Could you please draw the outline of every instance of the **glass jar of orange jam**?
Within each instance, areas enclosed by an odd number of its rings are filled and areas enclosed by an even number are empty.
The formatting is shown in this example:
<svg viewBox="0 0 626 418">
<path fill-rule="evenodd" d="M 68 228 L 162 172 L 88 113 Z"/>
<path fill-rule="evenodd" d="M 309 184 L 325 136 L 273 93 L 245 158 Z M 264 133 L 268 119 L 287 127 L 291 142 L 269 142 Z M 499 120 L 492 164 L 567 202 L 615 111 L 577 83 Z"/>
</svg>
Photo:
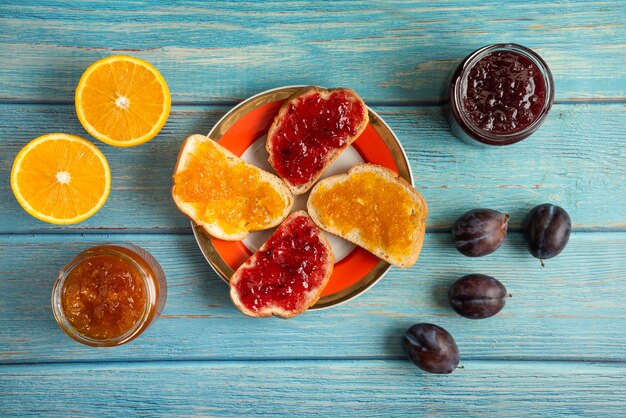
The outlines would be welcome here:
<svg viewBox="0 0 626 418">
<path fill-rule="evenodd" d="M 142 333 L 161 312 L 165 303 L 167 290 L 164 272 L 154 257 L 142 248 L 128 244 L 94 246 L 81 252 L 61 270 L 54 286 L 52 296 L 52 307 L 55 318 L 61 328 L 76 341 L 93 347 L 116 346 L 130 341 Z"/>
</svg>

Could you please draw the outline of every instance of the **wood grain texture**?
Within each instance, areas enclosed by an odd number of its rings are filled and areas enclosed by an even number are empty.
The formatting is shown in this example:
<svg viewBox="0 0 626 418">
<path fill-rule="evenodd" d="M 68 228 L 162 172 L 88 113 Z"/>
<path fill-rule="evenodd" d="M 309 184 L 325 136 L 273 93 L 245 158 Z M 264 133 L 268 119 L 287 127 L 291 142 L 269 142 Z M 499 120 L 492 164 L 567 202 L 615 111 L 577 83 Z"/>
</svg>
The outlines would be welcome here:
<svg viewBox="0 0 626 418">
<path fill-rule="evenodd" d="M 407 328 L 417 322 L 433 322 L 446 328 L 456 339 L 464 359 L 576 360 L 626 361 L 626 335 L 621 331 L 626 320 L 624 282 L 626 275 L 626 233 L 575 233 L 563 254 L 547 261 L 545 269 L 526 252 L 520 234 L 510 234 L 498 252 L 481 259 L 471 259 L 458 254 L 451 244 L 448 234 L 427 234 L 423 251 L 415 267 L 405 270 L 395 268 L 367 293 L 341 306 L 322 311 L 312 311 L 291 320 L 248 318 L 234 308 L 229 298 L 227 288 L 205 262 L 191 235 L 155 235 L 73 236 L 71 241 L 64 235 L 0 236 L 0 295 L 10 295 L 0 299 L 0 363 L 66 361 L 244 359 L 292 358 L 323 359 L 403 358 L 399 342 Z M 69 339 L 54 322 L 50 306 L 50 293 L 57 273 L 77 252 L 97 242 L 115 242 L 120 240 L 134 243 L 148 249 L 162 264 L 168 280 L 168 299 L 163 315 L 146 333 L 127 345 L 111 349 L 94 349 L 82 346 Z M 512 296 L 498 317 L 478 321 L 467 320 L 455 314 L 447 304 L 447 289 L 458 277 L 475 272 L 492 275 L 503 282 Z"/>
<path fill-rule="evenodd" d="M 41 5 L 15 0 L 4 0 L 0 6 L 0 99 L 6 101 L 71 102 L 80 75 L 91 62 L 112 54 L 130 54 L 150 61 L 161 71 L 171 88 L 173 100 L 198 103 L 233 101 L 277 85 L 304 84 L 353 87 L 367 100 L 385 103 L 410 102 L 438 102 L 446 79 L 459 60 L 478 47 L 497 42 L 517 42 L 533 48 L 546 59 L 555 76 L 557 100 L 626 99 L 626 73 L 622 70 L 626 57 L 626 6 L 623 2 L 587 1 L 548 2 L 486 1 L 475 4 L 464 4 L 453 1 L 395 2 L 391 1 L 337 2 L 296 1 L 280 2 L 201 2 L 140 1 L 112 3 L 104 0 L 84 2 L 48 1 Z"/>
<path fill-rule="evenodd" d="M 215 416 L 405 416 L 439 415 L 444 416 L 620 416 L 626 408 L 626 389 L 623 384 L 626 368 L 623 364 L 513 362 L 463 361 L 463 367 L 450 375 L 426 375 L 408 361 L 276 361 L 254 362 L 175 362 L 167 363 L 10 366 L 0 369 L 0 415 L 14 415 L 27 413 L 51 416 L 84 415 L 117 416 L 130 414 L 156 416 L 184 415 Z"/>
<path fill-rule="evenodd" d="M 563 206 L 570 214 L 576 229 L 626 229 L 626 212 L 624 208 L 624 196 L 626 192 L 626 128 L 626 106 L 621 104 L 556 105 L 545 124 L 534 136 L 518 144 L 500 149 L 484 149 L 463 144 L 449 133 L 439 107 L 374 107 L 395 131 L 408 156 L 418 190 L 424 195 L 429 207 L 427 226 L 430 231 L 447 229 L 465 211 L 480 205 L 511 213 L 511 229 L 518 229 L 529 210 L 537 204 L 549 202 Z M 11 193 L 8 181 L 0 183 L 0 232 L 7 233 L 122 231 L 189 232 L 189 221 L 176 209 L 170 194 L 171 177 L 180 146 L 185 137 L 193 133 L 207 133 L 229 107 L 177 106 L 173 111 L 161 134 L 145 145 L 128 149 L 114 148 L 95 141 L 108 158 L 112 172 L 112 190 L 107 203 L 95 216 L 85 222 L 67 227 L 60 227 L 35 220 L 21 209 Z M 8 179 L 13 159 L 21 147 L 38 135 L 58 131 L 71 133 L 90 138 L 77 121 L 73 106 L 21 105 L 0 105 L 0 178 Z"/>
<path fill-rule="evenodd" d="M 481 2 L 435 1 L 219 1 L 49 1 L 1 0 L 0 13 L 0 415 L 89 416 L 170 415 L 453 416 L 623 416 L 626 409 L 626 210 L 626 70 L 626 2 L 601 0 L 541 1 L 490 0 Z M 261 91 L 290 83 L 353 87 L 393 127 L 406 151 L 419 188 L 429 204 L 428 232 L 419 262 L 409 270 L 394 269 L 365 295 L 330 310 L 309 312 L 292 320 L 246 318 L 232 306 L 226 287 L 205 262 L 191 235 L 188 221 L 174 207 L 169 191 L 175 159 L 183 139 L 193 133 L 206 133 L 233 104 Z M 130 54 L 150 61 L 164 74 L 176 105 L 160 136 L 147 144 L 133 149 L 116 149 L 97 142 L 112 164 L 113 188 L 106 206 L 90 220 L 75 226 L 59 227 L 41 223 L 21 210 L 12 195 L 7 179 L 17 150 L 38 135 L 59 131 L 89 137 L 77 121 L 72 103 L 78 78 L 91 62 L 113 54 Z M 151 251 L 167 271 L 169 296 L 163 316 L 137 340 L 114 349 L 92 349 L 73 342 L 53 321 L 49 298 L 58 270 L 80 250 L 100 242 L 133 242 Z M 447 79 L 460 60 L 476 48 L 496 42 L 517 42 L 534 49 L 547 61 L 555 77 L 557 103 L 542 129 L 526 141 L 503 149 L 479 149 L 462 144 L 449 133 L 439 109 Z M 486 258 L 470 259 L 455 252 L 445 231 L 462 212 L 482 205 L 511 213 L 511 231 L 501 249 Z M 449 376 L 427 375 L 406 361 L 399 344 L 404 331 L 415 322 L 435 322 L 452 332 L 460 348 L 463 367 Z M 558 203 L 570 212 L 576 230 L 565 252 L 542 267 L 525 250 L 519 228 L 530 207 L 543 202 Z M 446 303 L 447 287 L 459 277 L 476 271 L 500 278 L 512 295 L 503 311 L 494 318 L 474 322 L 457 316 Z"/>
</svg>

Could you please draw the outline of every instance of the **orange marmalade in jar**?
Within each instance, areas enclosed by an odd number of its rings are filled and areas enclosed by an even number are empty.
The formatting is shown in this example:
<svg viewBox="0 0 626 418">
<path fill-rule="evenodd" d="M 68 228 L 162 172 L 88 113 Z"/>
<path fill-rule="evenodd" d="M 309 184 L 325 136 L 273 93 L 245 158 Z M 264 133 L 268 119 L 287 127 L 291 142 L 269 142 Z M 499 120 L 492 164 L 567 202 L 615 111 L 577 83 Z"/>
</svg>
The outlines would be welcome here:
<svg viewBox="0 0 626 418">
<path fill-rule="evenodd" d="M 142 333 L 161 312 L 166 300 L 166 283 L 163 271 L 155 258 L 142 248 L 128 244 L 94 246 L 81 252 L 61 270 L 54 286 L 52 296 L 52 307 L 55 318 L 61 328 L 71 337 L 78 342 L 95 347 L 120 345 L 130 341 Z"/>
</svg>

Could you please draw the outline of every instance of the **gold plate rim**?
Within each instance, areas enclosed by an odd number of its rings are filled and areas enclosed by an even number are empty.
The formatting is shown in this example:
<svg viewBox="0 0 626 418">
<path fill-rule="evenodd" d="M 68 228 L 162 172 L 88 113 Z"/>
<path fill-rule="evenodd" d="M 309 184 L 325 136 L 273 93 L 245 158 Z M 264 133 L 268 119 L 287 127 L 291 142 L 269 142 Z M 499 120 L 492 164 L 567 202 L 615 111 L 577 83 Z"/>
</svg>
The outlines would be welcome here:
<svg viewBox="0 0 626 418">
<path fill-rule="evenodd" d="M 295 85 L 275 88 L 261 92 L 241 102 L 230 110 L 216 123 L 207 136 L 217 142 L 229 128 L 244 115 L 260 106 L 279 100 L 285 99 L 298 90 L 308 86 L 306 85 Z M 315 310 L 324 309 L 340 305 L 359 296 L 379 281 L 390 269 L 391 265 L 383 260 L 379 260 L 375 267 L 360 281 L 341 291 L 321 297 L 310 309 Z M 387 124 L 377 113 L 367 106 L 370 123 L 380 136 L 390 152 L 398 170 L 398 175 L 414 186 L 413 176 L 407 156 L 403 148 L 395 134 Z M 192 229 L 196 242 L 204 257 L 211 267 L 222 279 L 227 285 L 234 271 L 221 257 L 209 238 L 204 234 L 203 230 L 192 221 Z"/>
</svg>

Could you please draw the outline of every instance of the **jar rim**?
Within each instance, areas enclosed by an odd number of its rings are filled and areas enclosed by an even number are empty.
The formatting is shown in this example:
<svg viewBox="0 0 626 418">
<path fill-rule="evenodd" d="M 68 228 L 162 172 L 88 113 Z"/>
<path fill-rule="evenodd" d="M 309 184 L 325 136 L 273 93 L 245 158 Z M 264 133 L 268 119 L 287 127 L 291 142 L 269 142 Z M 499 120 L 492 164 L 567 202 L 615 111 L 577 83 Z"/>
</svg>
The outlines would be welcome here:
<svg viewBox="0 0 626 418">
<path fill-rule="evenodd" d="M 95 347 L 108 347 L 121 345 L 132 340 L 143 332 L 145 325 L 149 323 L 154 313 L 152 307 L 156 302 L 157 297 L 155 285 L 148 271 L 139 263 L 123 251 L 131 251 L 139 256 L 138 247 L 131 244 L 100 244 L 81 251 L 61 269 L 54 284 L 51 299 L 53 314 L 57 323 L 64 332 L 79 343 Z M 86 336 L 74 328 L 66 317 L 62 304 L 63 287 L 72 270 L 86 260 L 101 255 L 114 255 L 122 258 L 133 267 L 141 278 L 146 292 L 146 296 L 142 315 L 129 330 L 118 336 L 105 339 L 96 339 Z"/>
<path fill-rule="evenodd" d="M 451 91 L 451 100 L 454 104 L 451 108 L 457 118 L 461 120 L 470 132 L 468 132 L 476 141 L 491 145 L 508 145 L 521 141 L 536 131 L 543 122 L 552 106 L 554 99 L 554 82 L 552 74 L 546 62 L 535 52 L 529 48 L 513 43 L 499 43 L 485 46 L 473 52 L 465 58 L 461 64 L 462 68 L 460 72 L 453 81 L 453 91 Z M 463 87 L 467 82 L 467 78 L 471 69 L 483 58 L 496 51 L 511 51 L 519 54 L 530 60 L 537 66 L 544 80 L 546 93 L 542 110 L 532 123 L 522 129 L 509 133 L 495 133 L 479 128 L 467 115 L 463 108 Z"/>
</svg>

